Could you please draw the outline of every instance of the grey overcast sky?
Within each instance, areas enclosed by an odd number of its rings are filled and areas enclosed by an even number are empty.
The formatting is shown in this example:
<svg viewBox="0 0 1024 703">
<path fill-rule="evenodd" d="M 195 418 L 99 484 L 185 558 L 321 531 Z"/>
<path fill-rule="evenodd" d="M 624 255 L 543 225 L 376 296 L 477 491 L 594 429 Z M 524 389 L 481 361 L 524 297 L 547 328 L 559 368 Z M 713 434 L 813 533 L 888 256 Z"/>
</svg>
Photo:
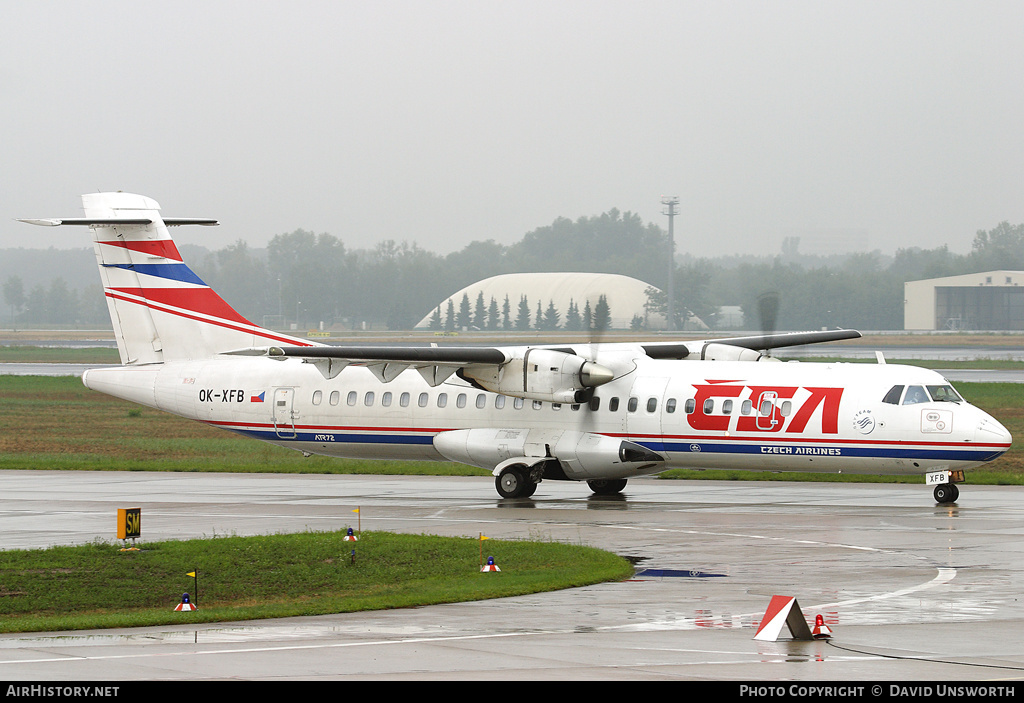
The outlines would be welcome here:
<svg viewBox="0 0 1024 703">
<path fill-rule="evenodd" d="M 217 217 L 221 227 L 176 229 L 178 240 L 220 248 L 241 238 L 255 248 L 294 228 L 332 233 L 350 248 L 371 247 L 383 239 L 406 240 L 442 254 L 488 238 L 507 244 L 561 216 L 574 219 L 618 208 L 667 228 L 660 197 L 678 195 L 677 248 L 701 256 L 777 253 L 784 236 L 801 236 L 801 250 L 894 250 L 912 246 L 968 252 L 976 230 L 1024 220 L 1024 1 L 740 1 L 343 1 L 235 2 L 178 0 L 174 3 L 41 0 L 3 3 L 0 16 L 0 247 L 83 246 L 84 231 L 33 228 L 12 219 L 79 215 L 81 193 L 117 189 L 148 195 L 162 204 L 164 215 Z"/>
</svg>

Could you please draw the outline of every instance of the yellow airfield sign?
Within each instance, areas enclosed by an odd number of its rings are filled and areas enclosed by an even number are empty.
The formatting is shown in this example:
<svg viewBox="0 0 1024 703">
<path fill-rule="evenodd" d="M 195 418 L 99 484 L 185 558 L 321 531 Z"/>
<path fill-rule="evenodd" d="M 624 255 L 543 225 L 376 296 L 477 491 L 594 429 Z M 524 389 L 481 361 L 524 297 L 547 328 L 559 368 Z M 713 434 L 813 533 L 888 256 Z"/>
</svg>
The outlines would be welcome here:
<svg viewBox="0 0 1024 703">
<path fill-rule="evenodd" d="M 128 508 L 126 509 L 118 509 L 117 514 L 117 539 L 125 540 L 131 538 L 137 538 L 141 536 L 141 508 Z"/>
</svg>

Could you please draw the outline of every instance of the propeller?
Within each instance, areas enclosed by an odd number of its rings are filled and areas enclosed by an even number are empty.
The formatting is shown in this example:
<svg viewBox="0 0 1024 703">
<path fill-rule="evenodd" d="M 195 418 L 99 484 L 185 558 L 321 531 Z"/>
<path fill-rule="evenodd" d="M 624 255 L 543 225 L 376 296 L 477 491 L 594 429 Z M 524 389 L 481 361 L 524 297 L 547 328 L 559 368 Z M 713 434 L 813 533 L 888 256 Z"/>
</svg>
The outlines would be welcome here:
<svg viewBox="0 0 1024 703">
<path fill-rule="evenodd" d="M 777 291 L 767 291 L 758 296 L 758 312 L 762 334 L 769 338 L 776 330 L 777 322 L 780 305 L 780 297 Z M 764 349 L 765 355 L 770 355 L 770 349 Z"/>
<path fill-rule="evenodd" d="M 580 354 L 588 363 L 597 365 L 597 358 L 599 354 L 600 341 L 606 330 L 606 325 L 596 323 L 595 306 L 591 306 L 590 300 L 585 298 L 585 308 L 589 308 L 591 312 L 589 318 L 581 316 L 588 337 L 586 354 Z M 579 395 L 578 402 L 583 405 L 588 405 L 593 397 L 596 390 L 596 385 L 591 385 Z M 603 370 L 608 370 L 601 366 L 597 366 Z M 603 380 L 602 385 L 607 382 Z"/>
</svg>

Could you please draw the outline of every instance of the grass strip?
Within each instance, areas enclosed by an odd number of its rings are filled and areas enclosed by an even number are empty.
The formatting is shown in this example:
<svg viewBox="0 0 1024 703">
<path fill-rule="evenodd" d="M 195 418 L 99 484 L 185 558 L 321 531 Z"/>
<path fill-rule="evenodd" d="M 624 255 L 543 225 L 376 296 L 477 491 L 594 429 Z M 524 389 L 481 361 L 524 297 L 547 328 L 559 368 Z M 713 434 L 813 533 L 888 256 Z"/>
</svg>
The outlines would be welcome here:
<svg viewBox="0 0 1024 703">
<path fill-rule="evenodd" d="M 93 364 L 120 364 L 120 357 L 117 349 L 112 347 L 69 347 L 59 346 L 47 347 L 24 345 L 0 345 L 0 363 L 70 363 Z"/>
<path fill-rule="evenodd" d="M 364 531 L 357 542 L 343 541 L 344 531 L 144 543 L 135 551 L 122 551 L 118 542 L 33 550 L 0 551 L 0 632 L 48 631 L 216 622 L 401 608 L 498 598 L 583 586 L 631 577 L 633 570 L 628 560 L 592 547 L 541 541 L 485 540 L 483 557 L 493 556 L 501 572 L 481 573 L 479 539 Z M 192 612 L 175 612 L 185 592 L 199 608 Z M 194 594 L 192 572 L 197 572 L 199 592 Z"/>
</svg>

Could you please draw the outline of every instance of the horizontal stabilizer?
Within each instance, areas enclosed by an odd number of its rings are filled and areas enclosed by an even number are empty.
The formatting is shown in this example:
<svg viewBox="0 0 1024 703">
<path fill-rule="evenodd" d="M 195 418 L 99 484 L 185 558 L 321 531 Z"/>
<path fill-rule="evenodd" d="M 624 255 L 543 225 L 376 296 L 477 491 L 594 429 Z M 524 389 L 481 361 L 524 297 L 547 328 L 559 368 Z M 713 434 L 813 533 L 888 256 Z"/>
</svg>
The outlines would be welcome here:
<svg viewBox="0 0 1024 703">
<path fill-rule="evenodd" d="M 22 218 L 17 221 L 35 225 L 44 226 L 77 225 L 82 226 L 114 226 L 137 225 L 152 225 L 154 220 L 147 218 L 60 218 L 26 219 Z M 219 224 L 217 220 L 205 218 L 162 218 L 162 222 L 167 226 L 194 225 L 215 226 Z"/>
</svg>

